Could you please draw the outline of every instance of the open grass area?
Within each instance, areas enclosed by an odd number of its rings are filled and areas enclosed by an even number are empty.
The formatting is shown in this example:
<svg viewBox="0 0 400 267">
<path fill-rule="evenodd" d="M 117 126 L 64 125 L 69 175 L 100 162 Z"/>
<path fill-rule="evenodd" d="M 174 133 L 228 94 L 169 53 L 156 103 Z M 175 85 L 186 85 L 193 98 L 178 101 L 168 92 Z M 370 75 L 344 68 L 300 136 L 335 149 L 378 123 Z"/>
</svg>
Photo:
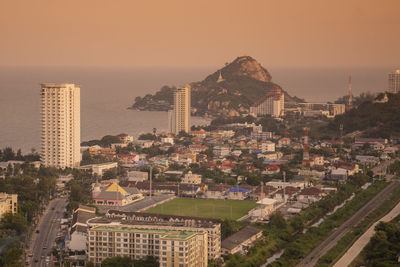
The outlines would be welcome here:
<svg viewBox="0 0 400 267">
<path fill-rule="evenodd" d="M 235 220 L 247 214 L 247 212 L 258 205 L 254 202 L 250 201 L 226 200 L 195 199 L 183 198 L 176 198 L 158 206 L 145 211 L 151 213 L 174 215 L 188 216 L 199 217 L 221 219 L 230 219 Z"/>
</svg>

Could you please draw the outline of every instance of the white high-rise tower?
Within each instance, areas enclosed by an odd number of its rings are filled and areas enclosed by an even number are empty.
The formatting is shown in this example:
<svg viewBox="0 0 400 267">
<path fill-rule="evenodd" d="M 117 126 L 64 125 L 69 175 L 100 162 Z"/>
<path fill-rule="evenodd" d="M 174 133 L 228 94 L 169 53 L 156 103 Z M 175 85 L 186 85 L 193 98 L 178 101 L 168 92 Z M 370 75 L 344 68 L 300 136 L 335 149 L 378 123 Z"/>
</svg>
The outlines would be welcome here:
<svg viewBox="0 0 400 267">
<path fill-rule="evenodd" d="M 80 87 L 73 84 L 62 84 L 46 83 L 41 85 L 41 119 L 42 123 L 41 148 L 41 162 L 46 166 L 53 166 L 61 168 L 70 167 L 79 167 L 81 158 L 80 149 Z"/>
<path fill-rule="evenodd" d="M 171 126 L 171 132 L 178 134 L 182 131 L 189 133 L 190 129 L 190 121 L 191 113 L 190 115 L 191 105 L 191 89 L 190 85 L 187 85 L 182 88 L 179 88 L 174 91 L 174 109 L 172 115 L 170 119 Z"/>
<path fill-rule="evenodd" d="M 388 91 L 391 93 L 396 93 L 400 92 L 400 69 L 398 69 L 391 73 L 389 74 L 388 81 Z"/>
</svg>

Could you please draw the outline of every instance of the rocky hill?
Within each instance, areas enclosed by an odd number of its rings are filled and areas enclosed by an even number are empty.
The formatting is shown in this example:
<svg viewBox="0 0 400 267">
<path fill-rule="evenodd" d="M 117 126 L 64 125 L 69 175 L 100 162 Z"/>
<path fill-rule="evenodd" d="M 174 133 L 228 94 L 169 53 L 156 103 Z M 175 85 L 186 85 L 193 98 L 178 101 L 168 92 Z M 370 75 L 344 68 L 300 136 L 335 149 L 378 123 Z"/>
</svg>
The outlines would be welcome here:
<svg viewBox="0 0 400 267">
<path fill-rule="evenodd" d="M 240 114 L 247 113 L 251 105 L 268 92 L 272 87 L 281 87 L 272 81 L 272 75 L 254 59 L 248 56 L 237 57 L 233 62 L 227 64 L 222 68 L 206 77 L 203 81 L 191 83 L 192 91 L 192 109 L 196 115 L 206 115 L 217 116 L 221 115 L 230 116 L 236 116 Z M 164 86 L 154 95 L 147 95 L 144 97 L 137 97 L 131 108 L 142 110 L 160 110 L 164 111 L 172 109 L 173 99 L 173 91 L 175 87 Z M 300 101 L 300 99 L 289 96 L 285 91 L 285 101 L 287 105 Z"/>
</svg>

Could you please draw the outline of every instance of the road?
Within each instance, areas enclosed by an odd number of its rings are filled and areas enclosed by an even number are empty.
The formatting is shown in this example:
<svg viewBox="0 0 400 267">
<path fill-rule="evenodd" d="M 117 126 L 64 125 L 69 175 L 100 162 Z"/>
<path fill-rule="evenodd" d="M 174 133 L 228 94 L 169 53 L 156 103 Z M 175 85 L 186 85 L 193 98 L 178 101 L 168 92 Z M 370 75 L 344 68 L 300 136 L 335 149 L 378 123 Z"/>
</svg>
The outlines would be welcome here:
<svg viewBox="0 0 400 267">
<path fill-rule="evenodd" d="M 357 240 L 346 252 L 339 261 L 338 260 L 334 266 L 334 267 L 349 266 L 351 263 L 359 254 L 363 249 L 369 242 L 371 238 L 375 233 L 375 226 L 380 222 L 388 222 L 392 220 L 400 214 L 400 203 L 398 203 L 391 211 L 375 223 L 360 237 Z"/>
<path fill-rule="evenodd" d="M 369 214 L 374 210 L 380 206 L 386 199 L 390 197 L 392 191 L 400 185 L 398 180 L 392 182 L 361 208 L 351 217 L 336 229 L 332 231 L 330 235 L 324 240 L 305 257 L 297 266 L 301 267 L 310 266 L 315 266 L 319 259 L 328 252 L 331 248 L 335 246 L 339 240 L 343 238 L 352 228 L 362 220 Z"/>
<path fill-rule="evenodd" d="M 35 228 L 39 230 L 39 233 L 34 233 L 30 245 L 30 252 L 34 256 L 29 258 L 30 266 L 39 267 L 52 266 L 51 257 L 50 258 L 50 262 L 46 263 L 46 257 L 50 255 L 53 247 L 55 243 L 57 232 L 59 228 L 60 221 L 59 219 L 63 218 L 63 214 L 67 203 L 67 198 L 59 198 L 51 201 L 47 207 L 43 215 L 40 220 L 37 228 Z"/>
</svg>

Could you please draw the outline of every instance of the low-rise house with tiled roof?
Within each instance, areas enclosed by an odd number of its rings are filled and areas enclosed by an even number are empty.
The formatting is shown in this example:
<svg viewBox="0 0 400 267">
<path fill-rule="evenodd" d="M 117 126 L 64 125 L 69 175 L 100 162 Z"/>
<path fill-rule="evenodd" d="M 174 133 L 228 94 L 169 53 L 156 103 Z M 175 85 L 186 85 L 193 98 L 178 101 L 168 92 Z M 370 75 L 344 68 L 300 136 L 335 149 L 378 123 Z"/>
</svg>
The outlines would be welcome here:
<svg viewBox="0 0 400 267">
<path fill-rule="evenodd" d="M 189 134 L 196 137 L 202 138 L 206 138 L 207 134 L 207 132 L 203 129 L 201 129 L 197 131 L 190 131 L 190 133 Z"/>
<path fill-rule="evenodd" d="M 255 200 L 259 200 L 266 197 L 270 197 L 272 194 L 278 190 L 277 188 L 269 185 L 265 185 L 261 186 L 257 186 L 255 190 L 253 190 L 250 194 L 250 198 Z M 261 188 L 263 189 L 261 193 Z"/>
<path fill-rule="evenodd" d="M 118 163 L 116 162 L 107 162 L 105 163 L 93 164 L 81 166 L 80 165 L 79 169 L 84 170 L 92 170 L 92 173 L 97 175 L 102 176 L 105 171 L 118 167 Z M 115 155 L 112 156 L 115 157 Z"/>
<path fill-rule="evenodd" d="M 122 143 L 127 144 L 132 143 L 133 141 L 133 136 L 131 136 L 125 133 L 120 133 L 122 134 L 117 135 L 120 139 Z"/>
<path fill-rule="evenodd" d="M 264 168 L 264 169 L 261 173 L 261 174 L 266 175 L 270 175 L 280 173 L 280 166 L 278 165 L 269 165 Z"/>
<path fill-rule="evenodd" d="M 285 147 L 290 145 L 291 143 L 291 139 L 286 137 L 283 137 L 279 139 L 278 142 L 277 147 Z"/>
<path fill-rule="evenodd" d="M 273 193 L 271 197 L 276 200 L 280 202 L 284 202 L 286 200 L 291 200 L 300 190 L 299 188 L 291 186 L 285 186 L 287 187 L 278 190 L 274 193 Z"/>
<path fill-rule="evenodd" d="M 335 182 L 344 183 L 347 181 L 349 175 L 349 171 L 347 169 L 341 168 L 335 168 L 331 170 L 328 176 L 328 179 Z"/>
<path fill-rule="evenodd" d="M 139 161 L 139 156 L 135 154 L 116 154 L 116 158 L 123 164 L 131 164 L 135 163 Z"/>
<path fill-rule="evenodd" d="M 246 226 L 237 232 L 223 240 L 221 244 L 221 251 L 223 255 L 239 253 L 245 254 L 252 245 L 258 240 L 262 237 L 262 230 L 251 226 Z"/>
<path fill-rule="evenodd" d="M 193 153 L 199 153 L 204 151 L 208 149 L 208 147 L 200 144 L 191 144 L 193 145 L 189 145 L 189 150 Z"/>
<path fill-rule="evenodd" d="M 297 200 L 303 202 L 308 203 L 312 203 L 318 201 L 323 198 L 326 194 L 320 189 L 316 187 L 306 187 L 297 194 Z"/>
<path fill-rule="evenodd" d="M 355 160 L 359 163 L 363 165 L 375 165 L 379 163 L 380 161 L 380 159 L 378 157 L 366 155 L 356 155 Z"/>
</svg>

